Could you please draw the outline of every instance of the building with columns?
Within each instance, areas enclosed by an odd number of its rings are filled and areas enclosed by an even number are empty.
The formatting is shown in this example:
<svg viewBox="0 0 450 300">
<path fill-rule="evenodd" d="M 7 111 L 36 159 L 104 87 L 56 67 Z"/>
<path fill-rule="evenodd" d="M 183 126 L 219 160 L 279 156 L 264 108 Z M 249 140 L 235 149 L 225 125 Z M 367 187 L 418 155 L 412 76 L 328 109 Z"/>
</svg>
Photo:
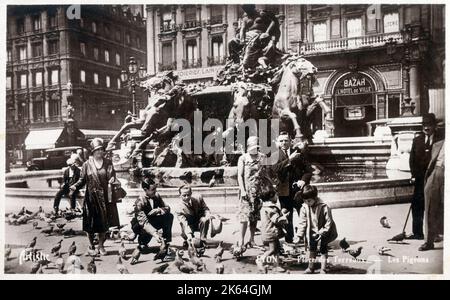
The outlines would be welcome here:
<svg viewBox="0 0 450 300">
<path fill-rule="evenodd" d="M 316 93 L 323 95 L 332 112 L 331 118 L 326 121 L 319 109 L 313 116 L 313 130 L 326 129 L 331 136 L 340 137 L 369 135 L 371 130 L 367 127 L 367 122 L 403 117 L 419 116 L 428 111 L 435 112 L 439 118 L 444 118 L 444 93 L 445 10 L 443 5 L 374 5 L 360 4 L 356 5 L 257 5 L 257 8 L 269 10 L 275 13 L 280 21 L 281 36 L 278 47 L 283 50 L 293 50 L 303 53 L 318 69 L 318 81 L 314 87 Z M 243 12 L 239 5 L 147 5 L 147 61 L 150 74 L 165 70 L 176 70 L 181 79 L 187 82 L 212 80 L 215 74 L 225 63 L 227 55 L 227 43 L 237 32 Z"/>
<path fill-rule="evenodd" d="M 38 133 L 47 130 L 54 130 L 63 128 L 69 104 L 74 108 L 74 116 L 81 129 L 96 130 L 117 130 L 121 125 L 128 110 L 131 110 L 131 95 L 127 87 L 120 80 L 121 71 L 127 68 L 129 56 L 134 56 L 139 64 L 146 64 L 146 46 L 145 21 L 142 17 L 143 6 L 97 5 L 30 5 L 26 6 L 8 6 L 7 15 L 7 47 L 6 120 L 6 147 L 19 147 L 24 144 L 28 136 L 47 136 Z M 27 150 L 35 150 L 37 146 L 25 145 Z M 51 147 L 52 140 L 45 144 Z"/>
</svg>

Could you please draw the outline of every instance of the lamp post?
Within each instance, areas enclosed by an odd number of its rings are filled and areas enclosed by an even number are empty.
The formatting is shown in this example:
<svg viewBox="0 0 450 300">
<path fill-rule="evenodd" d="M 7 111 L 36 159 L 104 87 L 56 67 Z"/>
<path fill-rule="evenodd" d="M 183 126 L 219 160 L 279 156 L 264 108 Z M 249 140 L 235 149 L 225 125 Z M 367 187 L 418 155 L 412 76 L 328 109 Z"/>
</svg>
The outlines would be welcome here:
<svg viewBox="0 0 450 300">
<path fill-rule="evenodd" d="M 121 78 L 122 82 L 129 82 L 131 88 L 132 98 L 132 113 L 135 117 L 137 112 L 136 101 L 136 95 L 135 97 L 136 91 L 136 81 L 141 79 L 145 77 L 146 73 L 146 70 L 144 66 L 138 67 L 138 65 L 134 57 L 130 57 L 128 67 L 128 71 L 124 70 L 122 70 L 121 74 Z"/>
</svg>

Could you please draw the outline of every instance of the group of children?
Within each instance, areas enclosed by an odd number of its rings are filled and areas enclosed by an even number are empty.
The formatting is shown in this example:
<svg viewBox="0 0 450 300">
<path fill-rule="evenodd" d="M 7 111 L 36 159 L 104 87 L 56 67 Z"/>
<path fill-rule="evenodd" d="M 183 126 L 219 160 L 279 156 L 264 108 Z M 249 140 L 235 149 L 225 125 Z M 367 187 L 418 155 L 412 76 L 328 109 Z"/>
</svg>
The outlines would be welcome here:
<svg viewBox="0 0 450 300">
<path fill-rule="evenodd" d="M 308 267 L 305 271 L 306 274 L 312 274 L 315 270 L 315 263 L 318 251 L 321 255 L 320 259 L 321 265 L 320 273 L 327 273 L 328 244 L 337 238 L 337 231 L 336 226 L 333 220 L 330 207 L 322 201 L 318 196 L 318 192 L 316 186 L 306 185 L 301 192 L 301 196 L 303 203 L 299 215 L 299 222 L 297 232 L 297 241 L 303 238 L 309 249 L 309 254 Z M 276 271 L 283 272 L 284 270 L 279 264 L 279 256 L 281 253 L 281 247 L 280 240 L 284 235 L 284 226 L 287 225 L 287 219 L 289 212 L 281 210 L 277 204 L 278 200 L 276 193 L 273 191 L 269 191 L 260 196 L 263 203 L 261 211 L 261 233 L 263 242 L 268 246 L 268 250 L 255 261 L 261 268 L 270 261 L 275 262 Z M 268 259 L 272 257 L 275 259 Z"/>
</svg>

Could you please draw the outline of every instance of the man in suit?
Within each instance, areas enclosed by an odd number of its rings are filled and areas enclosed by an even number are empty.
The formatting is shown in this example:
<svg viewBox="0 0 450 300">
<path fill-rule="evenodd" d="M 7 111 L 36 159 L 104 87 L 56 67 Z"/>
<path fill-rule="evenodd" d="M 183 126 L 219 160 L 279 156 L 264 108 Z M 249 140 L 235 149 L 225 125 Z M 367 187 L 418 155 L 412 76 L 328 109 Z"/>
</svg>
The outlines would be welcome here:
<svg viewBox="0 0 450 300">
<path fill-rule="evenodd" d="M 184 240 L 183 246 L 187 248 L 188 243 L 194 236 L 195 231 L 200 231 L 200 240 L 206 242 L 207 235 L 211 218 L 211 214 L 209 209 L 204 201 L 202 196 L 194 197 L 192 195 L 192 188 L 188 185 L 184 185 L 179 188 L 179 191 L 181 201 L 177 210 L 176 215 L 180 223 L 182 232 L 181 235 Z"/>
<path fill-rule="evenodd" d="M 131 221 L 131 226 L 133 231 L 138 237 L 138 244 L 145 246 L 150 242 L 153 236 L 158 242 L 165 242 L 166 248 L 167 249 L 172 238 L 172 226 L 174 217 L 170 212 L 170 207 L 166 205 L 157 191 L 157 185 L 151 178 L 144 178 L 142 181 L 141 186 L 145 194 L 138 197 L 134 205 L 134 217 Z M 162 236 L 157 232 L 162 228 Z"/>
<path fill-rule="evenodd" d="M 275 157 L 278 157 L 278 161 L 274 164 L 272 169 L 274 172 L 277 179 L 277 188 L 281 209 L 287 209 L 289 213 L 287 231 L 285 241 L 289 243 L 293 242 L 294 233 L 293 224 L 293 215 L 294 207 L 298 213 L 302 204 L 301 201 L 296 200 L 295 196 L 297 192 L 302 190 L 304 186 L 309 184 L 311 179 L 313 170 L 309 162 L 306 157 L 305 150 L 305 146 L 302 142 L 292 146 L 290 136 L 285 132 L 281 132 L 277 140 L 279 148 L 278 153 L 275 153 Z"/>
<path fill-rule="evenodd" d="M 413 141 L 409 161 L 412 177 L 414 181 L 414 193 L 411 206 L 412 212 L 412 234 L 406 238 L 410 239 L 424 239 L 423 229 L 424 207 L 424 191 L 425 173 L 431 158 L 431 151 L 433 144 L 437 141 L 436 130 L 436 119 L 435 115 L 431 113 L 423 114 L 423 132 L 416 136 Z"/>
<path fill-rule="evenodd" d="M 76 190 L 70 195 L 70 186 L 74 185 L 80 178 L 80 170 L 77 166 L 76 161 L 77 154 L 72 154 L 70 158 L 66 162 L 68 166 L 64 171 L 63 176 L 63 183 L 60 189 L 57 193 L 55 197 L 53 207 L 56 214 L 57 214 L 59 210 L 59 206 L 62 196 L 70 196 L 70 204 L 71 209 L 75 209 L 76 205 L 76 199 L 79 193 L 78 189 Z"/>
<path fill-rule="evenodd" d="M 435 142 L 432 148 L 431 159 L 425 174 L 425 187 L 424 191 L 425 199 L 425 243 L 419 247 L 419 251 L 425 251 L 433 249 L 435 240 L 438 236 L 438 234 L 443 232 L 444 198 L 444 185 L 445 163 L 445 140 Z"/>
</svg>

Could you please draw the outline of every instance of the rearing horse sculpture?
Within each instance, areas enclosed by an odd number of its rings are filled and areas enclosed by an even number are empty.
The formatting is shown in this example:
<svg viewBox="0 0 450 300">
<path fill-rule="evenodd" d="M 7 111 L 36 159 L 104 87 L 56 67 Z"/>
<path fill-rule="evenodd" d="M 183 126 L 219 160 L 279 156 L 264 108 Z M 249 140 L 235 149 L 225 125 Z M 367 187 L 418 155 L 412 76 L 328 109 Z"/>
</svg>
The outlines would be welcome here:
<svg viewBox="0 0 450 300">
<path fill-rule="evenodd" d="M 295 134 L 295 138 L 305 141 L 310 138 L 305 133 L 309 124 L 306 124 L 306 117 L 310 115 L 314 109 L 318 104 L 327 116 L 332 110 L 326 105 L 321 97 L 313 96 L 312 84 L 314 83 L 317 69 L 310 61 L 298 56 L 289 57 L 277 74 L 278 78 L 272 81 L 279 83 L 275 96 L 272 112 L 272 118 L 280 118 L 282 125 L 288 126 L 287 121 L 291 121 Z"/>
</svg>

